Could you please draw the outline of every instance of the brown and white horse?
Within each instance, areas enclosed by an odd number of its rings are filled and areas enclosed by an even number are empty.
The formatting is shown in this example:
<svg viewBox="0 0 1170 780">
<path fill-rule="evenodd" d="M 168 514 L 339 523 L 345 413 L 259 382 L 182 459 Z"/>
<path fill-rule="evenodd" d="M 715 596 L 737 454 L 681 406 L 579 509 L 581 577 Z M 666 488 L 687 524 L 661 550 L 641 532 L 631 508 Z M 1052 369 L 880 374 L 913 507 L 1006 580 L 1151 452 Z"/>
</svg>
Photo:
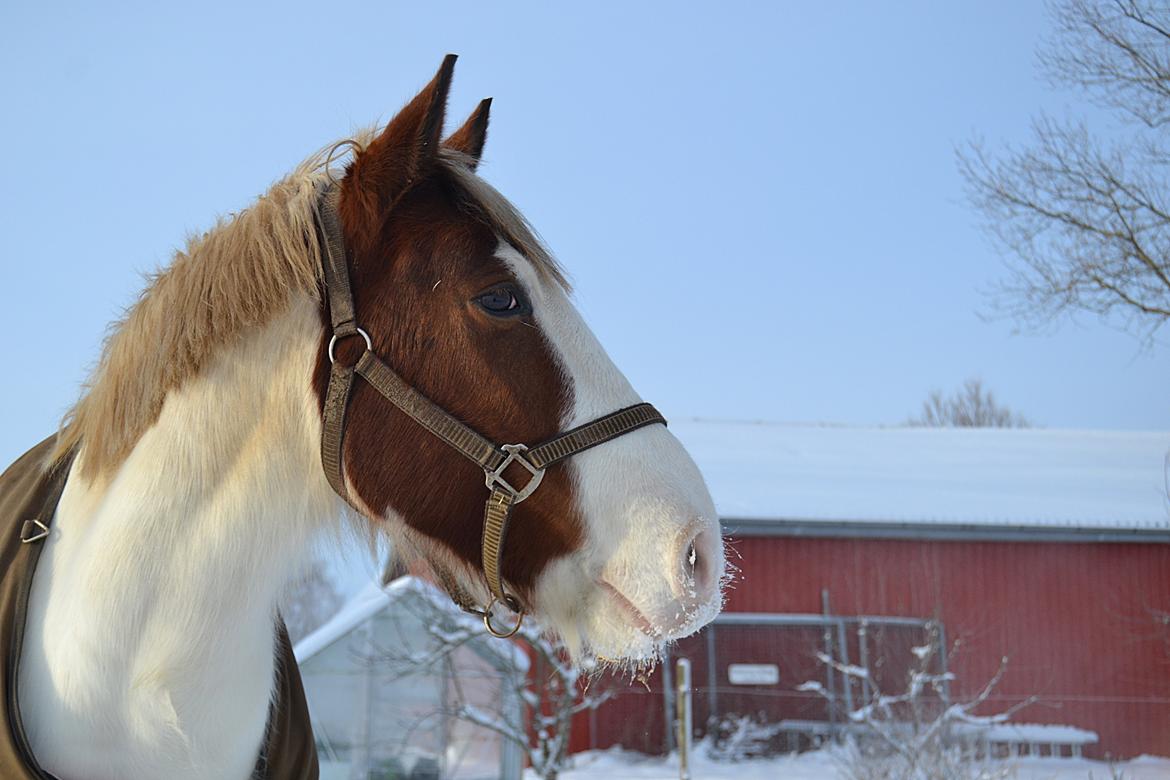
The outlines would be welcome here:
<svg viewBox="0 0 1170 780">
<path fill-rule="evenodd" d="M 313 537 L 341 517 L 391 535 L 399 549 L 416 551 L 481 604 L 490 601 L 481 572 L 480 534 L 485 494 L 484 473 L 359 381 L 352 395 L 344 447 L 344 480 L 359 514 L 349 511 L 324 477 L 319 454 L 329 341 L 315 209 L 322 191 L 333 180 L 324 151 L 304 163 L 246 210 L 192 241 L 150 285 L 110 337 L 95 374 L 63 430 L 58 449 L 79 449 L 34 581 L 19 686 L 25 728 L 41 765 L 61 778 L 246 778 L 254 768 L 273 689 L 275 608 L 285 584 L 303 568 Z M 573 309 L 563 274 L 512 206 L 474 173 L 487 130 L 488 100 L 446 141 L 440 135 L 454 58 L 450 56 L 437 76 L 380 131 L 352 138 L 353 156 L 341 177 L 339 207 L 357 311 L 377 353 L 433 402 L 495 442 L 535 442 L 641 400 Z M 696 631 L 718 612 L 725 563 L 714 507 L 697 468 L 666 427 L 651 424 L 551 467 L 539 490 L 514 510 L 503 556 L 503 577 L 524 608 L 566 639 L 576 655 L 632 663 L 654 657 L 664 642 Z M 356 360 L 360 338 L 339 343 L 339 360 Z"/>
</svg>

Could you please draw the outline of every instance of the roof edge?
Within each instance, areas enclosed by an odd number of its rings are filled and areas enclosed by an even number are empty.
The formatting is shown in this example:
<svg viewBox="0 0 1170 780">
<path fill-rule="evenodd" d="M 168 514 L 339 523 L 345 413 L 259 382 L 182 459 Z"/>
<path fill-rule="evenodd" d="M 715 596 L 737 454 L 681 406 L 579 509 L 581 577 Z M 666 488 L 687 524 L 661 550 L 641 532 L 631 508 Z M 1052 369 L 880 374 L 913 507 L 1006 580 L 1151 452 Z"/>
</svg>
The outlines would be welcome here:
<svg viewBox="0 0 1170 780">
<path fill-rule="evenodd" d="M 943 541 L 972 541 L 1170 544 L 1170 528 L 1129 529 L 1125 528 L 1030 525 L 951 523 L 922 523 L 879 521 L 836 521 L 742 518 L 727 517 L 721 520 L 724 535 L 735 537 L 779 537 L 838 538 Z"/>
</svg>

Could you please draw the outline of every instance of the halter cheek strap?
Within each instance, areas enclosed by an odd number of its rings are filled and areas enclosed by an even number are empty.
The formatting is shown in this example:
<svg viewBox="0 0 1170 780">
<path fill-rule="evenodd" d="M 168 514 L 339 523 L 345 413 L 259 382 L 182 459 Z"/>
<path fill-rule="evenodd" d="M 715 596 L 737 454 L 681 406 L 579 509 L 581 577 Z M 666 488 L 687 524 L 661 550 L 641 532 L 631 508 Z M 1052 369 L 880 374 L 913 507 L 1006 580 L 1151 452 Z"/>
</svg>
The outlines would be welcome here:
<svg viewBox="0 0 1170 780">
<path fill-rule="evenodd" d="M 496 445 L 415 390 L 373 352 L 371 337 L 357 325 L 345 247 L 337 211 L 338 188 L 329 186 L 318 201 L 318 219 L 322 236 L 324 278 L 332 329 L 328 350 L 331 363 L 329 382 L 323 407 L 321 458 L 326 477 L 335 491 L 352 506 L 345 483 L 342 453 L 348 405 L 356 377 L 360 377 L 407 416 L 483 469 L 489 494 L 485 504 L 481 548 L 483 573 L 493 600 L 484 610 L 476 608 L 460 587 L 450 594 L 463 608 L 483 616 L 486 629 L 495 636 L 509 637 L 519 630 L 524 614 L 520 601 L 505 590 L 501 574 L 505 539 L 512 508 L 530 496 L 540 485 L 546 469 L 571 456 L 648 425 L 667 422 L 651 404 L 640 403 L 609 414 L 532 447 L 522 444 Z M 353 366 L 347 366 L 335 360 L 334 349 L 338 341 L 357 336 L 365 341 L 365 351 Z M 497 601 L 519 615 L 514 627 L 500 631 L 491 623 L 492 608 Z M 502 474 L 514 462 L 530 473 L 523 486 L 511 485 Z"/>
</svg>

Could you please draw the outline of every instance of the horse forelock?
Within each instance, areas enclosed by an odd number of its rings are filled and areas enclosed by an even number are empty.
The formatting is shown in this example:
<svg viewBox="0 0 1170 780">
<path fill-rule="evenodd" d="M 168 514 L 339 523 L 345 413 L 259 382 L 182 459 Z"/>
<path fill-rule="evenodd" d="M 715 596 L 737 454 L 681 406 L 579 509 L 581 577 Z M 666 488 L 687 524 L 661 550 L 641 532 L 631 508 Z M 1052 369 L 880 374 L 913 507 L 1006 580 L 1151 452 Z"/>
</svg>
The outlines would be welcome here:
<svg viewBox="0 0 1170 780">
<path fill-rule="evenodd" d="M 532 264 L 540 275 L 570 292 L 571 288 L 567 275 L 528 220 L 518 209 L 487 181 L 476 174 L 466 155 L 449 149 L 441 149 L 437 157 L 445 173 L 464 197 L 466 205 L 483 220 L 505 241 L 519 252 L 526 260 Z"/>
</svg>

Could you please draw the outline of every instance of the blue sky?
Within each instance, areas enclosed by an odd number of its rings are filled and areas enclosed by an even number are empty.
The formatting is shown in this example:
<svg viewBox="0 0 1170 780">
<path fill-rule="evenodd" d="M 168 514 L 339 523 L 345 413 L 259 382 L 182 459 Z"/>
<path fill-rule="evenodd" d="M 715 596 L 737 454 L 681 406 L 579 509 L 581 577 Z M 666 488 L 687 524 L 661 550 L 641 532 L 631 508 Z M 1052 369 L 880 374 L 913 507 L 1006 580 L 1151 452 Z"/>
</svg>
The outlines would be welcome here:
<svg viewBox="0 0 1170 780">
<path fill-rule="evenodd" d="M 1004 270 L 964 201 L 952 150 L 977 134 L 994 143 L 1025 140 L 1036 111 L 1079 111 L 1076 98 L 1047 90 L 1036 74 L 1034 52 L 1048 24 L 1039 3 L 588 3 L 377 3 L 324 7 L 320 3 L 216 4 L 7 4 L 0 9 L 0 147 L 6 151 L 0 200 L 3 276 L 0 460 L 6 463 L 53 428 L 98 354 L 103 331 L 186 234 L 209 226 L 216 215 L 241 208 L 308 153 L 360 125 L 386 118 L 428 80 L 447 51 L 460 54 L 449 111 L 457 122 L 485 95 L 495 98 L 484 174 L 525 211 L 572 273 L 584 314 L 640 392 L 670 415 L 894 425 L 916 412 L 926 394 L 978 374 L 1008 404 L 1048 427 L 1170 429 L 1170 346 L 1148 346 L 1089 316 L 1040 333 L 1014 334 L 1011 322 L 985 322 L 981 294 Z"/>
</svg>

